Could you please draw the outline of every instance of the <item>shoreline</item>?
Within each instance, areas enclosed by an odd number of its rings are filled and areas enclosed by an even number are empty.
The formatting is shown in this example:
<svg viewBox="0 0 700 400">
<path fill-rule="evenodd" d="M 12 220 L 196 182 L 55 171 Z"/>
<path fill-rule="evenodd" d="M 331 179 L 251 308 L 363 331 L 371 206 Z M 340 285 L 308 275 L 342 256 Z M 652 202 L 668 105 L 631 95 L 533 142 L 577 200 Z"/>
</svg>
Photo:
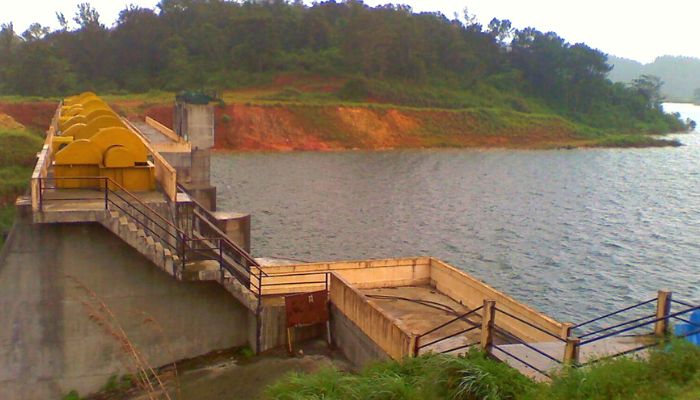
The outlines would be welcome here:
<svg viewBox="0 0 700 400">
<path fill-rule="evenodd" d="M 299 148 L 293 148 L 279 149 L 262 147 L 258 148 L 245 148 L 215 147 L 211 150 L 216 154 L 239 153 L 243 154 L 252 153 L 299 153 L 303 152 L 324 153 L 365 152 L 417 151 L 430 150 L 439 150 L 454 151 L 459 150 L 492 151 L 514 150 L 527 151 L 587 150 L 604 149 L 641 149 L 648 148 L 681 147 L 686 145 L 676 139 L 657 138 L 657 134 L 641 136 L 651 139 L 649 143 L 633 143 L 614 145 L 609 145 L 589 140 L 582 140 L 578 142 L 546 143 L 523 145 L 494 145 L 488 146 L 484 145 L 464 146 L 429 146 L 416 147 L 400 146 L 396 147 L 336 148 L 309 149 Z"/>
<path fill-rule="evenodd" d="M 216 107 L 216 141 L 214 150 L 218 152 L 286 152 L 309 151 L 325 152 L 346 151 L 386 151 L 412 149 L 454 149 L 565 150 L 591 148 L 630 148 L 675 147 L 684 145 L 677 139 L 667 139 L 664 135 L 683 133 L 607 133 L 590 129 L 556 115 L 528 113 L 488 108 L 458 109 L 416 109 L 386 104 L 381 107 L 363 105 L 275 104 L 235 103 Z M 29 129 L 36 130 L 50 118 L 55 104 L 47 101 L 4 102 L 0 98 L 0 113 L 8 114 Z M 158 102 L 150 103 L 145 99 L 113 99 L 114 105 L 129 117 L 152 117 L 167 126 L 172 125 L 172 106 Z"/>
</svg>

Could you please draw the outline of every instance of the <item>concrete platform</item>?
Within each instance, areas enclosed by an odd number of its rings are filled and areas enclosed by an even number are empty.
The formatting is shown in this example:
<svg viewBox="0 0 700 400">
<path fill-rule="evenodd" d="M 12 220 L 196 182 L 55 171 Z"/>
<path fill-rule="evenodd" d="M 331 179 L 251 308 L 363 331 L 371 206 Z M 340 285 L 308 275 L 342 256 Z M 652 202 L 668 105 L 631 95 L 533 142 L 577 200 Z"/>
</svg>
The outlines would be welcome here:
<svg viewBox="0 0 700 400">
<path fill-rule="evenodd" d="M 365 289 L 361 290 L 372 302 L 386 312 L 390 317 L 402 322 L 410 332 L 416 335 L 421 335 L 442 324 L 452 320 L 457 316 L 467 313 L 470 309 L 432 287 L 428 285 L 406 286 L 383 288 Z M 479 342 L 481 335 L 480 327 L 468 332 L 443 340 L 420 349 L 419 354 L 431 352 L 454 354 L 460 354 L 468 351 L 463 346 L 474 344 Z M 477 312 L 462 320 L 458 320 L 446 326 L 420 338 L 420 343 L 426 344 L 472 327 L 481 325 L 481 314 Z M 508 343 L 503 337 L 498 336 L 493 339 L 498 344 Z M 458 349 L 453 351 L 449 349 Z"/>
<path fill-rule="evenodd" d="M 615 336 L 581 346 L 580 351 L 579 362 L 582 364 L 608 356 L 632 350 L 655 342 L 656 338 L 652 336 Z M 561 368 L 561 364 L 557 363 L 552 360 L 521 344 L 507 344 L 500 347 L 538 369 L 549 373 L 554 372 Z M 517 369 L 525 375 L 540 381 L 547 381 L 548 377 L 510 356 L 494 348 L 492 352 L 494 357 Z M 542 342 L 540 343 L 530 343 L 529 345 L 559 360 L 563 359 L 565 345 L 561 342 Z M 645 349 L 633 354 L 643 357 L 648 353 Z"/>
<path fill-rule="evenodd" d="M 44 212 L 57 212 L 95 210 L 105 210 L 105 194 L 104 189 L 44 189 L 42 196 L 42 206 Z M 157 191 L 136 192 L 132 193 L 141 201 L 147 204 L 166 204 L 167 200 L 161 191 Z M 117 202 L 121 202 L 117 195 L 109 194 L 111 200 Z M 132 200 L 128 194 L 121 194 L 125 199 Z"/>
</svg>

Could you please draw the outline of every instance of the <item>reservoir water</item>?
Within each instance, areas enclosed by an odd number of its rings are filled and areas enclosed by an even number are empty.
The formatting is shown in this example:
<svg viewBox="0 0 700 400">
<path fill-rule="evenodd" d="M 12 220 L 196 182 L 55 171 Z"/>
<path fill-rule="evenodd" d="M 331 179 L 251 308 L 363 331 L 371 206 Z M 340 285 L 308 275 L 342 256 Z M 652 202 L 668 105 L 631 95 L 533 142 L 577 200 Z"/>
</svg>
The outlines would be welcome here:
<svg viewBox="0 0 700 400">
<path fill-rule="evenodd" d="M 700 302 L 700 133 L 676 135 L 685 146 L 677 148 L 545 150 L 426 150 L 370 152 L 358 151 L 322 153 L 251 153 L 215 154 L 212 159 L 212 181 L 218 188 L 219 208 L 253 213 L 253 253 L 257 256 L 282 257 L 314 261 L 430 255 L 443 259 L 503 291 L 561 320 L 580 321 L 654 296 L 659 288 L 672 289 L 676 297 Z M 681 104 L 665 104 L 666 109 L 700 121 L 700 107 Z"/>
</svg>

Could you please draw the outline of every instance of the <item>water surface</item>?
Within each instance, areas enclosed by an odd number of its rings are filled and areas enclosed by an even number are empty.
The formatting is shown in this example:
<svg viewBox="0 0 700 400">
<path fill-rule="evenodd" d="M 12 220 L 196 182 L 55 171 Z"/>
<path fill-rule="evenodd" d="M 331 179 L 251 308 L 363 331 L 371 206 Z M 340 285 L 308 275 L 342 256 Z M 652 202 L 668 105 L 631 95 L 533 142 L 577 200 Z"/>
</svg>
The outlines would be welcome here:
<svg viewBox="0 0 700 400">
<path fill-rule="evenodd" d="M 336 260 L 431 255 L 444 260 L 560 320 L 580 321 L 628 304 L 654 297 L 658 288 L 671 288 L 678 297 L 700 301 L 700 135 L 695 133 L 676 136 L 686 145 L 679 148 L 545 150 L 426 150 L 371 152 L 214 154 L 212 161 L 212 179 L 217 188 L 220 209 L 242 210 L 253 213 L 253 251 L 256 256 L 272 256 L 311 260 Z M 666 109 L 700 120 L 700 106 L 666 104 Z"/>
</svg>

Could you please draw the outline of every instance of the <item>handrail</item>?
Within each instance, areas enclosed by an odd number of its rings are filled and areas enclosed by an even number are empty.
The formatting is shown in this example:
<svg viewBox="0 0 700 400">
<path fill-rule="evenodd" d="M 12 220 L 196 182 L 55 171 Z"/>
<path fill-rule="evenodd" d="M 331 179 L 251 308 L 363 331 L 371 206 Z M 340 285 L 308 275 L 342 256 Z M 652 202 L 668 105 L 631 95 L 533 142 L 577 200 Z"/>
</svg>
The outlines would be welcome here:
<svg viewBox="0 0 700 400">
<path fill-rule="evenodd" d="M 563 362 L 541 350 L 536 348 L 523 340 L 512 334 L 494 325 L 494 330 L 499 333 L 524 346 L 532 350 L 553 361 L 560 364 Z"/>
<path fill-rule="evenodd" d="M 586 333 L 585 334 L 577 336 L 582 339 L 589 336 L 593 335 L 623 326 L 642 321 L 643 320 L 656 317 L 655 313 L 647 315 L 628 321 L 617 324 L 600 329 L 599 330 Z"/>
<path fill-rule="evenodd" d="M 543 333 L 560 341 L 565 341 L 567 340 L 551 333 L 544 329 L 530 322 L 523 319 L 503 310 L 503 309 L 496 307 L 495 310 L 526 325 L 535 329 Z"/>
<path fill-rule="evenodd" d="M 616 315 L 621 313 L 653 302 L 657 300 L 656 298 L 652 298 L 652 299 L 639 303 L 624 308 L 592 319 L 578 324 L 573 326 L 572 329 L 576 329 L 588 324 Z"/>
<path fill-rule="evenodd" d="M 124 213 L 131 217 L 135 223 L 141 226 L 145 231 L 159 239 L 159 242 L 173 250 L 177 253 L 179 253 L 177 246 L 173 245 L 147 225 L 141 221 L 138 217 L 134 217 L 131 213 L 115 202 L 109 199 L 108 198 L 109 203 L 110 203 L 116 207 Z M 137 209 L 133 205 L 132 208 Z M 173 236 L 176 240 L 178 239 Z M 152 220 L 149 221 L 153 222 Z"/>
<path fill-rule="evenodd" d="M 609 355 L 591 360 L 585 363 L 578 363 L 573 366 L 580 368 L 587 366 L 606 360 L 629 354 L 642 350 L 656 346 L 660 343 L 655 342 L 653 343 L 644 345 L 631 349 L 627 350 L 611 355 Z"/>
<path fill-rule="evenodd" d="M 216 234 L 222 238 L 227 245 L 233 248 L 236 252 L 241 257 L 247 262 L 252 265 L 256 267 L 260 267 L 260 264 L 253 258 L 244 250 L 234 242 L 229 239 L 228 236 L 207 218 L 201 219 L 206 224 L 208 229 L 212 230 Z M 199 212 L 195 210 L 194 214 L 199 216 Z"/>
<path fill-rule="evenodd" d="M 657 346 L 660 342 L 653 342 L 655 343 L 646 344 L 642 346 L 636 347 L 632 349 L 626 350 L 616 354 L 612 354 L 604 357 L 594 359 L 583 364 L 575 365 L 578 367 L 584 367 L 602 361 L 632 353 L 652 347 Z M 677 336 L 682 338 L 686 337 L 700 333 L 700 329 L 696 329 Z M 668 317 L 673 318 L 679 319 L 678 317 Z"/>
<path fill-rule="evenodd" d="M 278 274 L 267 274 L 259 278 L 259 285 L 254 285 L 251 280 L 251 286 L 261 290 L 265 287 L 278 286 L 288 286 L 314 285 L 325 284 L 325 290 L 328 290 L 331 271 L 314 271 L 312 272 L 284 273 Z M 303 281 L 272 283 L 265 283 L 263 279 L 266 278 L 291 277 L 298 276 L 310 276 L 313 275 L 323 275 L 323 280 Z"/>
<path fill-rule="evenodd" d="M 446 340 L 461 334 L 464 334 L 472 331 L 476 329 L 480 329 L 482 327 L 479 325 L 474 325 L 474 326 L 464 329 L 446 336 L 439 338 L 427 343 L 418 345 L 415 347 L 419 350 L 432 345 Z M 457 349 L 453 349 L 448 351 L 443 351 L 446 352 L 453 351 Z M 415 339 L 417 340 L 422 336 L 419 336 Z"/>
<path fill-rule="evenodd" d="M 671 298 L 671 300 L 669 300 L 673 303 L 676 303 L 683 306 L 688 307 L 693 307 L 693 305 L 689 303 L 682 301 Z"/>
<path fill-rule="evenodd" d="M 191 201 L 195 206 L 195 211 L 200 214 L 201 219 L 205 221 L 210 229 L 223 238 L 223 240 L 244 258 L 251 265 L 259 268 L 260 264 L 243 249 L 235 243 L 229 239 L 227 235 L 219 229 L 216 225 L 217 220 L 208 209 L 207 209 L 192 196 L 189 196 Z M 178 182 L 177 188 L 184 193 L 188 193 L 187 189 Z M 265 275 L 267 274 L 263 271 Z"/>
<path fill-rule="evenodd" d="M 38 178 L 40 191 L 40 204 L 43 209 L 43 191 L 48 188 L 42 183 L 48 181 L 71 180 L 87 180 L 98 181 L 104 191 L 104 196 L 105 208 L 108 209 L 108 203 L 112 204 L 132 218 L 134 222 L 143 227 L 144 229 L 158 238 L 166 245 L 177 252 L 177 248 L 171 244 L 138 218 L 115 201 L 109 198 L 108 194 L 115 196 L 171 237 L 177 241 L 185 238 L 186 236 L 184 232 L 178 228 L 163 216 L 132 193 L 110 178 L 105 176 L 74 176 L 70 177 L 53 177 L 49 178 L 43 177 Z M 96 200 L 99 198 L 59 198 L 54 200 Z M 133 200 L 153 215 L 150 215 L 140 209 L 133 204 Z M 180 236 L 180 237 L 170 232 L 168 228 L 174 229 Z M 109 185 L 113 185 L 120 190 L 112 190 Z M 124 197 L 122 193 L 127 195 L 132 201 Z M 154 219 L 153 216 L 159 217 L 160 222 Z M 166 227 L 160 224 L 165 223 Z"/>
<path fill-rule="evenodd" d="M 679 316 L 695 310 L 700 309 L 700 306 L 695 306 L 684 310 L 659 317 L 647 322 L 630 327 L 604 335 L 591 339 L 585 341 L 581 341 L 579 345 L 581 346 L 600 340 L 623 333 L 636 329 L 640 327 L 648 325 L 653 324 L 660 321 L 665 320 Z"/>
<path fill-rule="evenodd" d="M 442 328 L 466 317 L 483 309 L 483 305 L 457 316 L 451 320 L 448 321 L 438 326 L 433 328 L 428 331 L 421 334 L 417 336 L 419 338 L 425 336 L 438 330 Z"/>
<path fill-rule="evenodd" d="M 221 268 L 226 270 L 239 281 L 247 285 L 253 282 L 233 265 L 229 265 L 222 253 L 223 244 L 230 246 L 230 241 L 220 230 L 214 229 L 219 237 L 209 238 L 192 238 L 185 232 L 129 191 L 108 177 L 100 176 L 75 176 L 71 177 L 38 178 L 39 194 L 39 203 L 42 204 L 46 186 L 41 184 L 45 181 L 68 180 L 90 180 L 100 182 L 100 190 L 104 192 L 104 208 L 108 210 L 110 203 L 127 215 L 130 219 L 159 240 L 161 244 L 171 249 L 182 258 L 183 267 L 186 261 L 188 252 L 192 250 L 199 254 L 214 253 L 217 249 L 219 254 L 211 254 L 208 258 L 219 262 Z M 174 245 L 161 234 L 155 231 L 132 212 L 126 210 L 124 206 L 110 198 L 109 193 L 117 197 L 126 205 L 132 208 L 147 220 L 177 242 L 179 245 Z M 206 248 L 195 249 L 191 244 L 195 242 L 207 242 L 218 242 L 218 246 L 210 246 Z M 239 248 L 235 248 L 238 255 L 247 260 L 255 261 Z M 250 268 L 242 265 L 246 272 L 250 274 Z M 98 200 L 98 198 L 80 199 L 73 200 Z M 110 185 L 114 185 L 117 190 L 110 189 Z M 142 211 L 138 206 L 142 206 L 147 212 Z M 260 296 L 259 289 L 255 295 Z M 256 261 L 256 266 L 262 271 Z M 39 210 L 44 210 L 42 205 Z"/>
<path fill-rule="evenodd" d="M 149 206 L 132 193 L 116 182 L 108 177 L 104 177 L 111 183 L 125 193 L 129 195 L 133 199 L 141 205 L 142 205 L 149 211 L 153 212 L 157 217 L 163 221 L 172 228 L 182 235 L 185 235 L 185 232 L 183 231 L 169 220 L 162 216 L 156 211 Z M 114 193 L 114 191 L 108 188 L 112 192 Z M 66 179 L 71 179 L 70 177 Z"/>
<path fill-rule="evenodd" d="M 532 369 L 548 378 L 551 378 L 551 376 L 528 362 L 515 355 L 500 347 L 496 345 L 492 345 L 492 347 L 500 351 L 518 361 Z"/>
<path fill-rule="evenodd" d="M 444 350 L 440 353 L 444 354 L 447 354 L 457 350 L 462 350 L 460 349 L 468 348 L 475 345 L 479 343 L 478 341 L 476 342 L 474 342 L 463 345 L 458 346 L 445 350 Z"/>
<path fill-rule="evenodd" d="M 168 235 L 177 240 L 185 236 L 184 234 L 180 237 L 170 232 L 164 227 L 155 221 L 151 218 L 145 213 L 132 205 L 118 193 L 114 191 L 109 192 L 115 195 L 133 208 L 140 214 L 147 218 L 159 228 L 165 231 Z M 108 199 L 111 203 L 116 205 L 116 203 Z M 148 210 L 154 212 L 156 211 Z"/>
</svg>

